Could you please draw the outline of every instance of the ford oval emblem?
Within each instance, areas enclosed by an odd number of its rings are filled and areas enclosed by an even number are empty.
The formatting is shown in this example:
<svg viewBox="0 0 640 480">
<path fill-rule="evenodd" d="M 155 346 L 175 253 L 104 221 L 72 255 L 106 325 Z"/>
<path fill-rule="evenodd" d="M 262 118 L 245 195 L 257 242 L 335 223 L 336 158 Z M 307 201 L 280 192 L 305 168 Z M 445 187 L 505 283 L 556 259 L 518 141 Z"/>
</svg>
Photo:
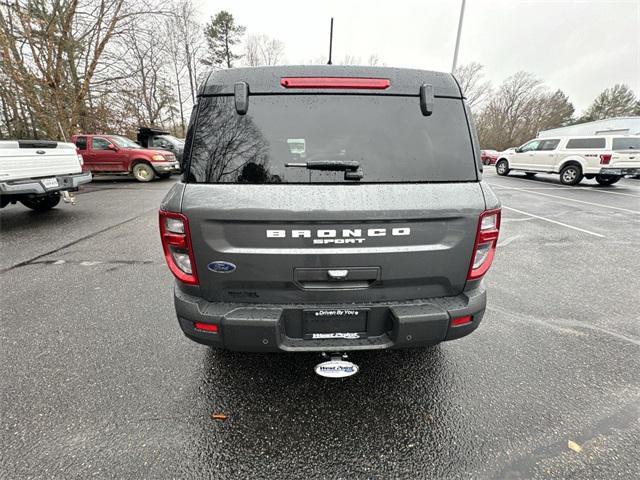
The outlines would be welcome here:
<svg viewBox="0 0 640 480">
<path fill-rule="evenodd" d="M 236 266 L 232 263 L 224 261 L 215 261 L 208 264 L 208 269 L 216 273 L 231 273 L 236 270 Z"/>
<path fill-rule="evenodd" d="M 36 153 L 39 154 L 45 154 L 46 152 L 42 150 L 37 150 Z"/>
</svg>

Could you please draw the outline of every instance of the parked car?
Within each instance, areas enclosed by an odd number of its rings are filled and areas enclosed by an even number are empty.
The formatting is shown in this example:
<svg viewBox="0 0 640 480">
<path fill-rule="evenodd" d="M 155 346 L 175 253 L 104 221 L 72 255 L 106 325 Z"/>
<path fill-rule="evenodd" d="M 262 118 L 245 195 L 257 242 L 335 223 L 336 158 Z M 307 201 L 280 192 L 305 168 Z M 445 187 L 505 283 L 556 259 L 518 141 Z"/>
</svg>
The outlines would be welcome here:
<svg viewBox="0 0 640 480">
<path fill-rule="evenodd" d="M 152 149 L 145 149 L 133 141 L 125 137 L 117 135 L 93 135 L 83 134 L 73 136 L 72 141 L 77 147 L 84 159 L 86 165 L 90 171 L 96 174 L 132 174 L 138 181 L 147 182 L 157 177 L 166 178 L 172 174 L 180 171 L 179 164 L 174 154 L 168 151 Z"/>
<path fill-rule="evenodd" d="M 510 153 L 501 153 L 496 164 L 496 170 L 499 175 L 508 175 L 511 170 L 524 171 L 526 175 L 531 177 L 540 172 L 559 174 L 561 183 L 568 185 L 578 184 L 583 178 L 594 179 L 600 184 L 607 186 L 615 183 L 625 176 L 632 176 L 640 173 L 640 153 L 633 148 L 640 143 L 640 136 L 600 135 L 596 136 L 578 136 L 533 139 Z"/>
<path fill-rule="evenodd" d="M 495 164 L 498 157 L 498 152 L 495 150 L 481 150 L 481 161 L 483 165 L 491 165 Z"/>
<path fill-rule="evenodd" d="M 92 178 L 91 172 L 82 172 L 83 159 L 73 144 L 53 141 L 35 140 L 12 140 L 8 141 L 0 141 L 0 208 L 19 202 L 30 209 L 38 211 L 46 211 L 58 205 L 62 196 L 72 202 L 76 202 L 68 193 L 77 191 L 79 186 L 90 182 Z"/>
<path fill-rule="evenodd" d="M 182 161 L 184 149 L 184 140 L 170 135 L 169 132 L 164 131 L 147 127 L 140 127 L 137 134 L 137 142 L 141 147 L 171 151 L 176 157 L 177 161 L 181 163 Z"/>
<path fill-rule="evenodd" d="M 295 66 L 215 70 L 201 88 L 186 140 L 190 151 L 183 180 L 172 187 L 160 208 L 160 233 L 168 266 L 176 278 L 175 307 L 181 330 L 194 341 L 226 349 L 250 351 L 327 352 L 428 346 L 467 335 L 477 328 L 485 312 L 486 294 L 483 278 L 493 260 L 500 226 L 500 203 L 487 184 L 482 181 L 476 139 L 468 125 L 472 120 L 456 81 L 448 74 L 416 70 L 371 67 Z"/>
</svg>

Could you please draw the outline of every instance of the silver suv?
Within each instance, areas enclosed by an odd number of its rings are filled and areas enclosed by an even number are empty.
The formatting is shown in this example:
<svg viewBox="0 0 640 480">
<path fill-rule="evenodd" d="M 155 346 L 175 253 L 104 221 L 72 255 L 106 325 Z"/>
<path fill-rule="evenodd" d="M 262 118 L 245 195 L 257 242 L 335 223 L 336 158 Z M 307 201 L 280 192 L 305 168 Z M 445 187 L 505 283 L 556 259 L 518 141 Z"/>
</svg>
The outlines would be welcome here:
<svg viewBox="0 0 640 480">
<path fill-rule="evenodd" d="M 255 351 L 342 351 L 426 346 L 465 336 L 477 328 L 485 312 L 486 294 L 482 279 L 493 259 L 500 226 L 500 201 L 482 180 L 479 149 L 471 118 L 458 84 L 450 74 L 406 69 L 315 66 L 247 68 L 214 71 L 201 86 L 186 140 L 182 180 L 170 190 L 160 208 L 160 231 L 167 264 L 176 278 L 175 305 L 180 327 L 189 338 L 201 343 L 232 350 Z"/>
</svg>

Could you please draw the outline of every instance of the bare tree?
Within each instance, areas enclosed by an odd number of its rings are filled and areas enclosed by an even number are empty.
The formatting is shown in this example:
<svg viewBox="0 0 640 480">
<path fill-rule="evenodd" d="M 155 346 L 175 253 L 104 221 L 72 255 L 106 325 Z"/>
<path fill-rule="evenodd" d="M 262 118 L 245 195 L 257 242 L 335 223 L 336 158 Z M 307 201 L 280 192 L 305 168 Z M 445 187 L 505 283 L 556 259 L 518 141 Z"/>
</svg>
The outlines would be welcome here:
<svg viewBox="0 0 640 480">
<path fill-rule="evenodd" d="M 484 80 L 483 65 L 476 62 L 472 62 L 468 64 L 459 66 L 453 74 L 460 85 L 462 91 L 466 98 L 468 104 L 472 111 L 479 107 L 491 96 L 492 90 L 491 83 Z"/>
<path fill-rule="evenodd" d="M 511 146 L 519 145 L 534 135 L 534 128 L 537 103 L 543 91 L 541 82 L 531 74 L 526 72 L 518 72 L 506 80 L 488 102 L 477 119 L 477 128 L 481 145 L 485 148 L 495 148 L 501 150 Z"/>
<path fill-rule="evenodd" d="M 206 49 L 206 45 L 203 33 L 203 29 L 197 20 L 198 13 L 191 0 L 177 0 L 174 10 L 175 22 L 173 35 L 177 36 L 176 40 L 180 45 L 184 55 L 183 59 L 189 80 L 190 94 L 192 104 L 195 104 L 195 99 L 199 78 L 197 67 L 201 60 Z"/>
<path fill-rule="evenodd" d="M 0 4 L 0 44 L 5 85 L 8 81 L 17 88 L 14 92 L 24 103 L 30 119 L 34 124 L 33 135 L 60 138 L 78 130 L 88 131 L 95 126 L 95 117 L 92 109 L 106 105 L 103 96 L 112 94 L 115 83 L 129 75 L 122 55 L 109 51 L 113 39 L 123 34 L 140 16 L 160 14 L 162 10 L 144 0 L 58 0 L 53 2 L 37 0 L 18 0 Z"/>
<path fill-rule="evenodd" d="M 284 53 L 284 44 L 279 40 L 260 33 L 259 35 L 249 35 L 246 41 L 245 48 L 245 61 L 248 66 L 275 65 L 281 63 Z"/>
<path fill-rule="evenodd" d="M 340 65 L 361 65 L 361 58 L 353 55 L 347 54 L 344 55 L 344 56 L 339 62 Z"/>
</svg>

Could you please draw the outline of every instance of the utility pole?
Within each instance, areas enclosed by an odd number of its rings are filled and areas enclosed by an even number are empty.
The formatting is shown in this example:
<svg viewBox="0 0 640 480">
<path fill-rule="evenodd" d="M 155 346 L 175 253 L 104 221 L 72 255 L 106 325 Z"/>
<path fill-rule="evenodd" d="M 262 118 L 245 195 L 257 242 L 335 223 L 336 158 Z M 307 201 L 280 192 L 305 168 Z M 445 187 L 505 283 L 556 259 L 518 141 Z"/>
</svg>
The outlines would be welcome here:
<svg viewBox="0 0 640 480">
<path fill-rule="evenodd" d="M 463 22 L 465 7 L 466 0 L 462 0 L 461 9 L 459 19 L 455 49 L 453 60 L 452 70 L 451 73 L 452 73 L 456 70 L 458 56 L 461 33 Z"/>
</svg>

